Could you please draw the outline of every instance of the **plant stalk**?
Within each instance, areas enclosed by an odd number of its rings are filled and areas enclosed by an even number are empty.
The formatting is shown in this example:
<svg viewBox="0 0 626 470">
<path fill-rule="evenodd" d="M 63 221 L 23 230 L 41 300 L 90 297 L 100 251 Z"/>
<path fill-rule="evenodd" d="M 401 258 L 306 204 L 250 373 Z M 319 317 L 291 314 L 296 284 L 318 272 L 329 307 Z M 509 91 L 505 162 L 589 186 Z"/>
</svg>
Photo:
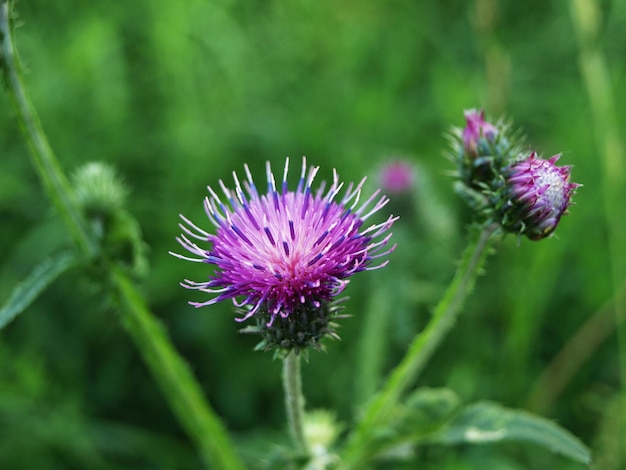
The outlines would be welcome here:
<svg viewBox="0 0 626 470">
<path fill-rule="evenodd" d="M 135 343 L 151 373 L 160 386 L 173 411 L 188 435 L 194 442 L 206 464 L 211 468 L 230 470 L 243 470 L 244 466 L 237 454 L 220 419 L 205 400 L 201 388 L 185 362 L 175 350 L 163 327 L 146 306 L 145 300 L 139 293 L 125 271 L 118 266 L 110 265 L 111 279 L 119 296 L 123 325 Z"/>
<path fill-rule="evenodd" d="M 13 40 L 10 18 L 11 12 L 8 1 L 4 0 L 0 6 L 0 39 L 2 43 L 0 51 L 0 62 L 4 73 L 6 85 L 17 115 L 23 134 L 30 148 L 34 166 L 56 208 L 65 220 L 72 235 L 81 252 L 89 258 L 94 257 L 97 252 L 97 245 L 91 232 L 76 203 L 73 191 L 51 148 L 34 107 L 23 84 Z"/>
<path fill-rule="evenodd" d="M 148 309 L 145 300 L 138 292 L 126 273 L 114 263 L 104 263 L 122 307 L 121 311 L 124 326 L 134 341 L 156 380 L 162 388 L 169 403 L 182 425 L 197 446 L 205 462 L 215 468 L 231 470 L 243 470 L 244 466 L 235 452 L 221 421 L 205 401 L 199 386 L 186 364 L 173 347 L 163 328 Z M 65 221 L 82 254 L 93 260 L 98 251 L 96 240 L 76 202 L 74 193 L 53 152 L 21 78 L 17 54 L 13 41 L 10 20 L 11 10 L 8 0 L 3 0 L 0 5 L 0 61 L 9 95 L 13 103 L 25 138 L 29 145 L 34 166 L 51 200 Z"/>
<path fill-rule="evenodd" d="M 402 394 L 417 378 L 436 349 L 454 325 L 464 300 L 473 287 L 475 280 L 485 263 L 489 250 L 494 240 L 493 234 L 498 228 L 498 224 L 492 224 L 474 233 L 459 265 L 452 281 L 425 329 L 416 336 L 404 357 L 392 372 L 380 391 L 365 409 L 363 417 L 349 438 L 343 461 L 342 469 L 361 468 L 367 458 L 372 438 L 376 431 L 390 416 Z"/>
<path fill-rule="evenodd" d="M 302 392 L 301 371 L 301 357 L 292 350 L 283 358 L 283 384 L 285 396 L 285 405 L 289 430 L 291 436 L 295 446 L 299 451 L 307 453 L 308 449 L 304 432 L 304 397 Z"/>
</svg>

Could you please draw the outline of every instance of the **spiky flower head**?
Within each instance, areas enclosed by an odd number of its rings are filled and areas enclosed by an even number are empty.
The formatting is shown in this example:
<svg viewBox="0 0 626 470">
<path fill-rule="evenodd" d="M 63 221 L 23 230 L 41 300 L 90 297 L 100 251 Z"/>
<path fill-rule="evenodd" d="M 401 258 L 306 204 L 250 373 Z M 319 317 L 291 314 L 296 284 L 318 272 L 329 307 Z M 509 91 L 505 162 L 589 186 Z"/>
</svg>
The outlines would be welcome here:
<svg viewBox="0 0 626 470">
<path fill-rule="evenodd" d="M 327 189 L 324 181 L 314 193 L 312 186 L 319 167 L 308 168 L 304 157 L 299 181 L 295 191 L 288 190 L 287 178 L 290 161 L 287 157 L 281 186 L 277 188 L 270 164 L 266 164 L 267 194 L 259 194 L 249 169 L 245 164 L 246 180 L 241 183 L 234 171 L 234 190 L 229 189 L 220 179 L 219 184 L 224 196 L 220 197 L 211 187 L 204 203 L 206 214 L 217 230 L 215 234 L 204 230 L 181 215 L 183 234 L 176 240 L 194 256 L 173 255 L 183 259 L 215 265 L 215 269 L 207 281 L 184 280 L 181 286 L 214 295 L 207 301 L 189 303 L 201 308 L 230 298 L 241 314 L 239 322 L 254 316 L 258 319 L 256 330 L 263 335 L 262 348 L 301 349 L 310 345 L 317 345 L 324 335 L 334 335 L 331 322 L 338 309 L 333 303 L 349 282 L 349 278 L 357 272 L 386 266 L 387 260 L 373 266 L 374 261 L 389 254 L 396 247 L 386 248 L 392 233 L 387 233 L 397 217 L 390 216 L 386 221 L 364 228 L 365 221 L 387 204 L 388 199 L 377 191 L 361 203 L 360 198 L 365 179 L 356 185 L 350 183 L 339 201 L 338 197 L 344 186 L 335 170 L 332 184 Z"/>
<path fill-rule="evenodd" d="M 532 152 L 527 158 L 512 165 L 505 172 L 505 183 L 503 191 L 503 204 L 500 210 L 502 218 L 501 226 L 507 231 L 526 235 L 533 240 L 538 240 L 546 237 L 553 233 L 566 210 L 572 204 L 571 198 L 579 184 L 569 182 L 570 178 L 570 166 L 559 167 L 554 165 L 561 155 L 555 155 L 547 160 L 538 158 L 536 152 Z"/>
</svg>

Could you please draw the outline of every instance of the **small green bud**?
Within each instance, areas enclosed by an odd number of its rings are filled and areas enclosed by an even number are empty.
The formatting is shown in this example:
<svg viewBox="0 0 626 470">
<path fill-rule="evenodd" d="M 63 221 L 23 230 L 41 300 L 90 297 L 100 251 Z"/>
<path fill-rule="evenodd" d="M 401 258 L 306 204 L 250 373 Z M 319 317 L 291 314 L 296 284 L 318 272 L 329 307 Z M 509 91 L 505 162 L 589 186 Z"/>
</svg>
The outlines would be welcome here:
<svg viewBox="0 0 626 470">
<path fill-rule="evenodd" d="M 108 216 L 119 210 L 123 209 L 128 195 L 128 190 L 116 174 L 114 169 L 104 163 L 98 162 L 89 162 L 75 172 L 72 178 L 76 197 L 79 205 L 84 211 L 87 217 L 100 216 Z"/>
</svg>

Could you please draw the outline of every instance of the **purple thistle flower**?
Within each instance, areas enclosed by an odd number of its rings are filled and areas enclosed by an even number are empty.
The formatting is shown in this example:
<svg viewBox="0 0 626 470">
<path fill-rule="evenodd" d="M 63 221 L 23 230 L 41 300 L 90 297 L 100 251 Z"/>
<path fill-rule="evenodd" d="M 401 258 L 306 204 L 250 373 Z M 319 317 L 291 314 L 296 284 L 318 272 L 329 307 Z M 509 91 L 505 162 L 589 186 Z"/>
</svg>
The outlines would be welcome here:
<svg viewBox="0 0 626 470">
<path fill-rule="evenodd" d="M 486 121 L 484 110 L 479 110 L 471 109 L 464 112 L 466 122 L 466 126 L 462 132 L 462 138 L 465 150 L 471 157 L 476 158 L 479 154 L 479 149 L 480 139 L 483 138 L 490 142 L 493 141 L 498 134 L 498 128 L 494 125 Z"/>
<path fill-rule="evenodd" d="M 552 233 L 556 228 L 562 215 L 566 213 L 567 208 L 572 204 L 570 200 L 579 184 L 569 182 L 570 176 L 570 166 L 558 167 L 554 165 L 561 155 L 556 155 L 547 160 L 537 158 L 536 152 L 532 152 L 529 157 L 512 165 L 505 170 L 505 194 L 508 200 L 504 208 L 504 221 L 503 226 L 506 230 L 526 234 L 531 240 L 538 240 L 546 237 Z"/>
<path fill-rule="evenodd" d="M 349 184 L 341 201 L 336 200 L 343 187 L 335 170 L 332 184 L 326 189 L 325 181 L 313 194 L 312 185 L 319 167 L 308 168 L 304 157 L 299 183 L 295 191 L 288 191 L 287 178 L 289 162 L 287 157 L 281 185 L 278 189 L 268 161 L 266 165 L 268 188 L 266 194 L 259 194 L 247 165 L 244 166 L 247 179 L 241 183 L 233 171 L 235 190 L 230 190 L 219 180 L 225 203 L 210 186 L 204 204 L 207 216 L 217 228 L 215 235 L 205 231 L 181 215 L 183 233 L 177 240 L 193 257 L 172 253 L 182 259 L 216 265 L 215 271 L 206 282 L 184 281 L 181 286 L 215 295 L 205 302 L 189 302 L 194 306 L 201 307 L 229 299 L 245 313 L 238 321 L 242 321 L 260 312 L 268 329 L 277 318 L 288 320 L 312 311 L 330 311 L 327 304 L 343 291 L 353 273 L 384 267 L 388 261 L 372 266 L 373 260 L 383 257 L 395 249 L 395 245 L 384 250 L 392 234 L 387 232 L 398 217 L 391 216 L 384 222 L 363 228 L 364 221 L 387 204 L 388 199 L 377 191 L 361 204 L 360 197 L 365 178 L 357 185 Z M 207 248 L 200 247 L 197 242 L 209 243 Z"/>
<path fill-rule="evenodd" d="M 413 186 L 415 178 L 415 167 L 410 163 L 403 160 L 393 160 L 393 161 L 386 163 L 381 169 L 379 173 L 379 180 L 382 188 L 389 193 L 401 194 L 409 192 Z"/>
</svg>

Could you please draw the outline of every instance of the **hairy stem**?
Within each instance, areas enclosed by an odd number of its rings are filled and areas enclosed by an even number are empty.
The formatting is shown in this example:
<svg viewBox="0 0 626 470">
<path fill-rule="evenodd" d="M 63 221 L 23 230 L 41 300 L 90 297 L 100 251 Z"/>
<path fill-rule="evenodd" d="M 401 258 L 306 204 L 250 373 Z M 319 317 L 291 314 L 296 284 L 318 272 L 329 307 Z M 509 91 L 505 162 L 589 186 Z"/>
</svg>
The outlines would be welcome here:
<svg viewBox="0 0 626 470">
<path fill-rule="evenodd" d="M 97 246 L 86 222 L 80 212 L 76 203 L 72 189 L 55 156 L 46 137 L 35 109 L 31 102 L 21 77 L 17 55 L 14 45 L 10 20 L 11 11 L 9 7 L 9 2 L 5 0 L 0 6 L 0 39 L 2 43 L 0 51 L 0 61 L 4 73 L 7 90 L 12 101 L 25 138 L 29 145 L 35 168 L 56 208 L 65 220 L 74 239 L 83 254 L 91 258 L 97 253 Z"/>
<path fill-rule="evenodd" d="M 362 419 L 350 436 L 344 457 L 343 468 L 360 468 L 369 455 L 371 439 L 377 428 L 388 419 L 401 396 L 411 384 L 415 381 L 434 352 L 454 324 L 464 300 L 473 287 L 476 278 L 483 266 L 498 226 L 494 224 L 483 229 L 473 236 L 451 283 L 442 299 L 437 306 L 433 315 L 425 329 L 416 336 L 404 357 L 392 372 L 380 391 L 365 409 Z"/>
<path fill-rule="evenodd" d="M 216 468 L 237 470 L 245 468 L 235 453 L 222 423 L 204 399 L 199 386 L 183 359 L 176 353 L 164 330 L 146 306 L 145 299 L 140 295 L 124 270 L 113 263 L 105 263 L 106 270 L 112 282 L 114 294 L 118 296 L 122 307 L 123 324 L 132 338 L 156 380 L 162 388 L 171 407 L 184 428 L 195 443 L 207 464 Z M 5 0 L 0 3 L 0 64 L 3 70 L 9 95 L 13 102 L 24 136 L 30 147 L 34 165 L 51 200 L 64 219 L 80 251 L 90 259 L 98 253 L 98 244 L 76 203 L 74 193 L 53 152 L 22 81 L 10 24 L 11 12 L 9 2 Z"/>
<path fill-rule="evenodd" d="M 302 391 L 301 374 L 301 360 L 300 355 L 292 351 L 283 358 L 283 384 L 285 396 L 285 404 L 289 431 L 296 447 L 299 451 L 306 452 L 307 448 L 304 432 L 304 399 Z"/>
<path fill-rule="evenodd" d="M 111 266 L 111 279 L 120 297 L 122 319 L 125 328 L 134 341 L 138 349 L 182 426 L 198 448 L 204 460 L 210 468 L 233 470 L 243 469 L 244 465 L 238 457 L 221 421 L 205 400 L 201 389 L 186 363 L 174 349 L 163 327 L 146 306 L 144 298 L 140 295 L 126 273 L 118 266 Z"/>
</svg>

